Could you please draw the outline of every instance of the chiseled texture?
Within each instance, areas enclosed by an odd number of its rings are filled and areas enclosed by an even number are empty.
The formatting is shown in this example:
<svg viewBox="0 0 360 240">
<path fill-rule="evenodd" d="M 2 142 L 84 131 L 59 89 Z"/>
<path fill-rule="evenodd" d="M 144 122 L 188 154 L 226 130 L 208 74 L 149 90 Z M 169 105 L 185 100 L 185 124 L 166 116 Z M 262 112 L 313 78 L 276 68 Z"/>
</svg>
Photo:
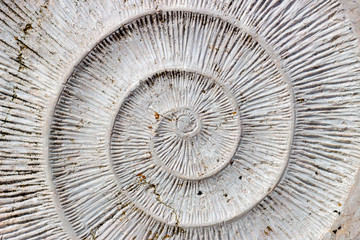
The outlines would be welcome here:
<svg viewBox="0 0 360 240">
<path fill-rule="evenodd" d="M 360 171 L 358 171 L 357 178 L 349 194 L 349 198 L 345 202 L 343 210 L 338 219 L 334 223 L 332 227 L 326 235 L 324 239 L 336 239 L 340 240 L 355 239 L 360 239 L 360 175 Z M 353 25 L 358 39 L 360 39 L 360 1 L 356 0 L 342 0 L 340 1 L 346 12 L 347 17 L 349 18 Z M 360 50 L 360 41 L 358 45 Z"/>
<path fill-rule="evenodd" d="M 124 1 L 1 1 L 0 85 L 0 239 L 315 239 L 357 236 L 353 225 L 341 228 L 343 210 L 348 213 L 349 204 L 359 207 L 358 199 L 349 198 L 349 191 L 354 188 L 360 165 L 360 50 L 356 32 L 339 2 L 335 0 L 209 1 L 202 0 Z"/>
</svg>

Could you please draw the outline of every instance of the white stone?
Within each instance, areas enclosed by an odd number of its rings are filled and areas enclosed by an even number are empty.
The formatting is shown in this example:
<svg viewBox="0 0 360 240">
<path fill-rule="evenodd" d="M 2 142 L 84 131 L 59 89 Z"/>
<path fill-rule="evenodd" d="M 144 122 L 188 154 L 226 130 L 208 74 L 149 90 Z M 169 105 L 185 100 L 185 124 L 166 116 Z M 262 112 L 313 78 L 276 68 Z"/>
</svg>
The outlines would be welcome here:
<svg viewBox="0 0 360 240">
<path fill-rule="evenodd" d="M 25 1 L 1 1 L 0 49 L 0 239 L 360 239 L 360 2 L 352 0 L 242 1 L 173 0 L 147 1 L 79 1 L 75 0 Z"/>
</svg>

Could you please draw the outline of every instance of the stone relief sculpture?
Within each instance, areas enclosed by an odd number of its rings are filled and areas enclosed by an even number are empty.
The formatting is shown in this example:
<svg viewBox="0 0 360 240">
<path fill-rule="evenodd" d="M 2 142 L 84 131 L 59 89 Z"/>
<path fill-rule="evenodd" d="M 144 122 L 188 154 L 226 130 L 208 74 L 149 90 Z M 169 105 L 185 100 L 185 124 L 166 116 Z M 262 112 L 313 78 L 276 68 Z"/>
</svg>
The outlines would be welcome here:
<svg viewBox="0 0 360 240">
<path fill-rule="evenodd" d="M 244 0 L 234 1 L 191 1 L 175 0 L 153 1 L 89 1 L 61 0 L 57 1 L 1 1 L 1 5 L 0 166 L 0 239 L 356 239 L 360 237 L 356 224 L 360 222 L 357 212 L 343 213 L 360 207 L 358 194 L 354 190 L 358 185 L 360 161 L 360 51 L 358 37 L 341 3 L 335 0 L 269 1 Z"/>
</svg>

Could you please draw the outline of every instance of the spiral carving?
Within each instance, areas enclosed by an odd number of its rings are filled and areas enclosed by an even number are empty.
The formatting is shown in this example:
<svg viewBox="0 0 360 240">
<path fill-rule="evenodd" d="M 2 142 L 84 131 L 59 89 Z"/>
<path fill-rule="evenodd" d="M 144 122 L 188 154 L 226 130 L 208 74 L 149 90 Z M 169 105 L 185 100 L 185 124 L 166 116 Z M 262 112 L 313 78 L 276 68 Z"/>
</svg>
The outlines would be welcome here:
<svg viewBox="0 0 360 240">
<path fill-rule="evenodd" d="M 75 58 L 60 59 L 57 68 L 30 81 L 39 81 L 44 84 L 41 91 L 50 95 L 53 102 L 41 100 L 48 112 L 40 122 L 44 132 L 39 138 L 43 163 L 47 168 L 46 176 L 41 176 L 49 194 L 47 209 L 53 209 L 54 233 L 48 232 L 50 238 L 149 239 L 321 239 L 338 216 L 360 165 L 358 144 L 360 107 L 359 86 L 360 58 L 356 40 L 346 20 L 341 21 L 343 14 L 337 1 L 227 1 L 223 3 L 199 1 L 194 2 L 166 1 L 157 4 L 146 1 L 140 4 L 125 1 L 122 14 L 104 10 L 119 3 L 99 3 L 85 6 L 103 13 L 95 17 L 94 28 L 102 30 L 101 22 L 108 23 L 106 33 L 95 34 L 90 25 L 82 28 L 93 33 L 94 40 L 82 35 L 83 42 L 93 42 L 93 48 L 80 42 L 75 46 L 85 51 L 72 53 L 70 43 L 66 45 L 66 38 L 57 38 L 65 43 L 59 48 Z M 27 59 L 28 70 L 21 54 L 19 74 L 25 75 L 46 69 L 32 67 L 31 59 Z M 32 236 L 32 230 L 21 233 L 3 231 L 10 238 Z M 45 82 L 50 78 L 58 79 L 63 76 L 63 83 Z M 59 6 L 48 6 L 48 9 L 68 9 L 59 2 Z M 53 63 L 40 60 L 33 66 L 41 66 Z M 33 48 L 25 44 L 21 51 Z M 73 69 L 66 65 L 70 62 L 74 64 Z M 63 12 L 59 18 L 67 19 Z M 60 25 L 69 23 L 57 20 Z M 33 97 L 33 103 L 37 104 L 37 98 Z"/>
</svg>

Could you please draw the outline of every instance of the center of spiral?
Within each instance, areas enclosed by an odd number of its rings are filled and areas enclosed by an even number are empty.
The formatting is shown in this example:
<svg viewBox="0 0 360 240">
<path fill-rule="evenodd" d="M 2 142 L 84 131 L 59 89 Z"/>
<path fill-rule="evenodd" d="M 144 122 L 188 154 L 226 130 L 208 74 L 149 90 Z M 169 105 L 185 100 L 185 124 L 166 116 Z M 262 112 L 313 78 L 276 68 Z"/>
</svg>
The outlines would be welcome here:
<svg viewBox="0 0 360 240">
<path fill-rule="evenodd" d="M 201 123 L 198 116 L 190 110 L 188 109 L 179 109 L 172 112 L 170 113 L 173 117 L 175 130 L 176 131 L 178 136 L 183 138 L 192 137 L 196 135 L 200 131 L 201 127 Z"/>
<path fill-rule="evenodd" d="M 199 180 L 210 177 L 224 169 L 230 162 L 238 146 L 240 135 L 240 123 L 237 104 L 230 92 L 216 80 L 198 73 L 182 71 L 165 71 L 156 74 L 150 78 L 140 83 L 126 98 L 120 109 L 114 124 L 114 132 L 112 140 L 114 146 L 112 153 L 115 165 L 120 164 L 122 160 L 132 158 L 128 156 L 136 157 L 137 152 L 131 153 L 132 147 L 127 147 L 121 143 L 129 142 L 129 144 L 138 143 L 139 148 L 143 148 L 152 157 L 148 161 L 160 168 L 163 172 L 184 180 Z M 149 139 L 149 144 L 142 145 L 143 139 Z M 141 122 L 136 122 L 136 119 L 141 119 Z M 122 146 L 116 148 L 118 143 Z"/>
<path fill-rule="evenodd" d="M 177 128 L 180 132 L 184 133 L 188 133 L 194 130 L 196 126 L 196 122 L 190 117 L 186 115 L 183 115 L 179 117 L 177 121 Z"/>
</svg>

